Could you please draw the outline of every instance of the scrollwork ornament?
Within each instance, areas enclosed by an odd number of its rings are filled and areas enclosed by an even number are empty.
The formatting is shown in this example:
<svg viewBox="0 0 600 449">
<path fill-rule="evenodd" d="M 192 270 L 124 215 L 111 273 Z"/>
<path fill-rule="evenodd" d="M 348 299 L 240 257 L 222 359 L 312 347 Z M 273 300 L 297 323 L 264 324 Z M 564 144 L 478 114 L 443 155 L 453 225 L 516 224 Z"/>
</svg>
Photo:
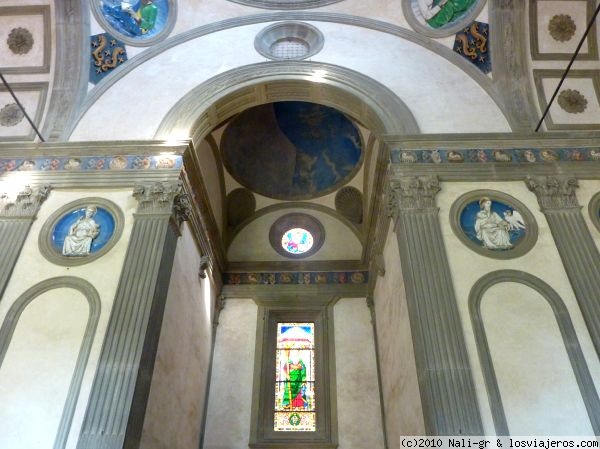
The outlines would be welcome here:
<svg viewBox="0 0 600 449">
<path fill-rule="evenodd" d="M 536 194 L 539 203 L 542 211 L 565 209 L 580 208 L 576 195 L 576 190 L 579 186 L 577 178 L 562 176 L 536 176 L 530 177 L 528 176 L 525 181 L 528 188 Z"/>
<path fill-rule="evenodd" d="M 181 194 L 181 182 L 157 182 L 150 185 L 143 185 L 139 184 L 134 187 L 133 196 L 138 202 L 137 213 L 150 215 L 159 214 L 172 214 L 174 202 L 176 197 Z"/>
<path fill-rule="evenodd" d="M 179 224 L 185 221 L 189 221 L 192 216 L 192 209 L 189 196 L 187 193 L 181 193 L 176 196 L 174 200 L 173 211 L 176 218 Z"/>
<path fill-rule="evenodd" d="M 0 218 L 33 218 L 36 216 L 40 206 L 47 197 L 51 189 L 51 185 L 43 185 L 33 190 L 28 184 L 24 189 L 24 190 L 18 193 L 15 200 L 10 200 L 6 194 L 0 195 Z"/>
</svg>

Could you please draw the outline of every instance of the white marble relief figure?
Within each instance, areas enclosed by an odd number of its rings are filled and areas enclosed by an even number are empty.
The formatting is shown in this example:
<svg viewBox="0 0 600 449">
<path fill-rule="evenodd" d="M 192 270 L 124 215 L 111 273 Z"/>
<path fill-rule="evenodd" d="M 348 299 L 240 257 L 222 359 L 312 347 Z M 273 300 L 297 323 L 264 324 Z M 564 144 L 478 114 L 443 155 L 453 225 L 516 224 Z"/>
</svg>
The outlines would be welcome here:
<svg viewBox="0 0 600 449">
<path fill-rule="evenodd" d="M 512 248 L 509 235 L 510 223 L 503 219 L 495 212 L 491 211 L 491 207 L 492 201 L 486 197 L 482 197 L 479 201 L 480 211 L 476 214 L 475 229 L 477 238 L 482 242 L 484 247 L 492 250 L 501 249 L 507 249 Z"/>
<path fill-rule="evenodd" d="M 95 215 L 97 210 L 95 206 L 87 206 L 85 210 L 85 215 L 78 218 L 76 222 L 69 228 L 68 234 L 65 238 L 63 246 L 62 254 L 66 256 L 84 256 L 90 253 L 91 246 L 93 239 L 97 237 L 101 228 L 92 217 Z"/>
</svg>

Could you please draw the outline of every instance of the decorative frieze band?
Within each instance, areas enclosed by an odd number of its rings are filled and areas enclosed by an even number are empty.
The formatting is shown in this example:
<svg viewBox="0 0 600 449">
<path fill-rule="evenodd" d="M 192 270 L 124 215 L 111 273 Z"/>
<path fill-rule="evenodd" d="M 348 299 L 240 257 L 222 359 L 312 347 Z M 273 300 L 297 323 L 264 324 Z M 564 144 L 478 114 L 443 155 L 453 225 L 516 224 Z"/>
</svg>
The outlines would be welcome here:
<svg viewBox="0 0 600 449">
<path fill-rule="evenodd" d="M 538 201 L 543 212 L 553 210 L 575 208 L 580 208 L 575 192 L 579 185 L 577 179 L 572 177 L 560 176 L 537 176 L 526 178 L 526 184 L 529 189 L 536 194 Z"/>
<path fill-rule="evenodd" d="M 34 189 L 27 185 L 22 191 L 17 194 L 16 199 L 10 200 L 6 194 L 0 196 L 0 218 L 19 218 L 32 219 L 36 216 L 40 206 L 47 197 L 51 189 L 52 188 L 48 185 L 41 186 Z"/>
</svg>

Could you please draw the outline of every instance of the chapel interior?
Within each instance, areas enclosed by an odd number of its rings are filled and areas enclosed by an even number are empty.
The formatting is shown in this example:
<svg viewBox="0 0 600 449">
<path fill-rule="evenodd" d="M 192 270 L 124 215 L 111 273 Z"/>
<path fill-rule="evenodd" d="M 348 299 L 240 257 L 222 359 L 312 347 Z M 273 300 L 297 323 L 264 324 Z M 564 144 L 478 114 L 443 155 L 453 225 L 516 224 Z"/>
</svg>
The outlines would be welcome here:
<svg viewBox="0 0 600 449">
<path fill-rule="evenodd" d="M 519 435 L 592 437 L 600 435 L 600 121 L 599 0 L 0 0 L 0 449 L 399 449 L 401 436 Z"/>
</svg>

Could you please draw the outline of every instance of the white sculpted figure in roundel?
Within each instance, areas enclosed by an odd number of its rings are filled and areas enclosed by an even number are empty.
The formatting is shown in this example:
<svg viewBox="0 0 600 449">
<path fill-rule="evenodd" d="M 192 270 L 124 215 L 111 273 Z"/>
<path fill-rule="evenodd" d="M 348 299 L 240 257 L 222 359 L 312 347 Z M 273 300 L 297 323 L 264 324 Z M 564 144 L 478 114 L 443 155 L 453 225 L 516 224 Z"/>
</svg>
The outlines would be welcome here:
<svg viewBox="0 0 600 449">
<path fill-rule="evenodd" d="M 91 249 L 92 240 L 97 237 L 100 231 L 100 227 L 92 217 L 94 216 L 97 210 L 95 206 L 88 206 L 85 210 L 85 215 L 78 218 L 76 222 L 70 227 L 67 235 L 64 240 L 62 254 L 66 256 L 84 256 L 89 254 Z"/>
<path fill-rule="evenodd" d="M 477 239 L 483 242 L 483 246 L 489 249 L 508 249 L 513 247 L 510 241 L 509 229 L 511 229 L 511 223 L 502 218 L 495 212 L 491 211 L 491 206 L 492 202 L 490 198 L 486 197 L 482 197 L 479 201 L 480 211 L 476 214 L 475 228 Z"/>
</svg>

